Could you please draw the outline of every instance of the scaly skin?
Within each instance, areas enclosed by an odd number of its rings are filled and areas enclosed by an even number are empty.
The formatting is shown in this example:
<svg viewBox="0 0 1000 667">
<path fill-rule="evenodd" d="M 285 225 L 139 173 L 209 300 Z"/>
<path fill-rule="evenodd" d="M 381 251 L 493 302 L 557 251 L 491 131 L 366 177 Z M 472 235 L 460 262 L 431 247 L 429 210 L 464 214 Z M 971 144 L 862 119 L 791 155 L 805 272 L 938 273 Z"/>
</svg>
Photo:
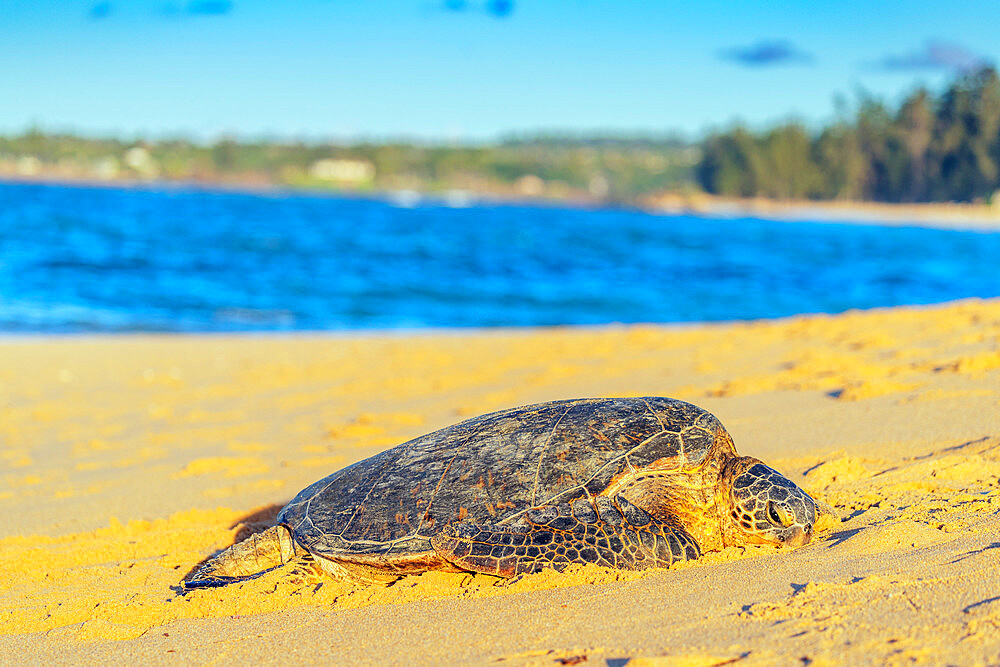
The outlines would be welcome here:
<svg viewBox="0 0 1000 667">
<path fill-rule="evenodd" d="M 252 577 L 289 562 L 306 552 L 296 545 L 287 527 L 279 524 L 233 545 L 205 563 L 184 585 L 187 589 L 225 585 Z"/>
<path fill-rule="evenodd" d="M 535 572 L 547 567 L 561 570 L 571 563 L 592 563 L 612 568 L 638 570 L 656 567 L 669 567 L 672 563 L 697 558 L 700 554 L 696 542 L 681 527 L 655 519 L 622 496 L 614 498 L 600 496 L 592 503 L 586 500 L 541 507 L 530 511 L 515 523 L 505 525 L 460 523 L 450 526 L 433 538 L 432 542 L 438 554 L 461 569 L 506 577 Z"/>
<path fill-rule="evenodd" d="M 726 463 L 723 468 L 716 495 L 721 525 L 725 534 L 724 540 L 727 545 L 752 544 L 775 544 L 785 546 L 802 546 L 810 541 L 818 510 L 815 501 L 791 481 L 753 457 L 739 457 Z"/>
</svg>

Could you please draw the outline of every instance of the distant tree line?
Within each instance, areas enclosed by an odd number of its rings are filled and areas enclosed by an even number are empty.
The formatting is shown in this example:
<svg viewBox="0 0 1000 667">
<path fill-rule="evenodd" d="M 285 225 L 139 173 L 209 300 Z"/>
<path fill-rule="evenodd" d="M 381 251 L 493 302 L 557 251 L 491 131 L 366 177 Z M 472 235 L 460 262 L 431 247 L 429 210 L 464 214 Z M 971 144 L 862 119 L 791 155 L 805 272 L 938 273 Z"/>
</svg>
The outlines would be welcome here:
<svg viewBox="0 0 1000 667">
<path fill-rule="evenodd" d="M 398 141 L 318 142 L 236 140 L 228 137 L 209 143 L 180 139 L 128 140 L 45 133 L 38 129 L 0 138 L 0 177 L 102 180 L 152 180 L 359 190 L 415 190 L 429 193 L 462 190 L 474 193 L 553 198 L 576 198 L 627 203 L 650 201 L 662 193 L 699 190 L 723 196 L 793 199 L 832 199 L 901 202 L 990 200 L 1000 188 L 1000 78 L 992 67 L 961 75 L 939 95 L 918 88 L 895 109 L 871 97 L 862 97 L 855 110 L 838 114 L 839 119 L 816 133 L 793 121 L 761 132 L 738 127 L 690 143 L 674 135 L 589 134 L 558 132 L 510 135 L 490 144 L 423 143 Z M 351 182 L 336 179 L 347 162 L 349 172 L 371 175 Z"/>
<path fill-rule="evenodd" d="M 309 188 L 397 190 L 406 189 L 428 192 L 461 191 L 560 198 L 583 198 L 625 202 L 668 189 L 693 188 L 693 169 L 700 156 L 697 147 L 671 138 L 554 135 L 512 136 L 491 144 L 442 144 L 388 141 L 343 143 L 235 140 L 227 137 L 208 144 L 185 139 L 129 141 L 46 133 L 34 128 L 20 135 L 0 137 L 0 175 L 21 173 L 38 177 L 120 180 L 151 180 L 288 186 Z M 372 179 L 362 184 L 348 184 L 317 178 L 317 163 L 325 160 L 360 161 L 371 166 Z"/>
<path fill-rule="evenodd" d="M 959 77 L 938 97 L 922 88 L 911 93 L 895 110 L 870 97 L 862 98 L 851 118 L 843 118 L 816 134 L 794 121 L 759 133 L 740 127 L 707 137 L 702 146 L 702 157 L 696 168 L 696 179 L 705 191 L 723 196 L 863 200 L 907 202 L 990 200 L 1000 187 L 1000 77 L 991 66 Z"/>
</svg>

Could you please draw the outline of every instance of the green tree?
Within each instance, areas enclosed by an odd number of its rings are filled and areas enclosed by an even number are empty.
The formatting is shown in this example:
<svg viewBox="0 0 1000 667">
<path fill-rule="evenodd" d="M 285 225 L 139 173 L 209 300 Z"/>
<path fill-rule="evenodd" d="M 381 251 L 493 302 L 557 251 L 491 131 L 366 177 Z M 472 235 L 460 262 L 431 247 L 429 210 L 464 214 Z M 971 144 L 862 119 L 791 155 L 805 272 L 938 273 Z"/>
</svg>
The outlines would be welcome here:
<svg viewBox="0 0 1000 667">
<path fill-rule="evenodd" d="M 910 201 L 925 201 L 929 198 L 928 181 L 929 158 L 928 152 L 933 136 L 935 120 L 935 112 L 930 95 L 925 89 L 921 88 L 912 93 L 901 106 L 896 119 L 896 124 L 907 158 L 903 187 L 905 193 L 903 199 Z"/>
<path fill-rule="evenodd" d="M 951 85 L 943 96 L 938 113 L 933 151 L 937 170 L 932 196 L 937 199 L 969 200 L 987 196 L 997 188 L 999 150 L 997 145 L 1000 128 L 1000 80 L 995 69 L 986 68 L 962 77 Z"/>
<path fill-rule="evenodd" d="M 697 180 L 706 191 L 722 195 L 747 197 L 761 194 L 764 183 L 765 164 L 758 143 L 753 135 L 743 127 L 737 127 L 729 132 L 709 137 L 703 148 L 703 157 L 696 171 Z"/>
<path fill-rule="evenodd" d="M 812 147 L 810 138 L 804 127 L 796 123 L 790 123 L 771 130 L 764 136 L 761 147 L 763 152 L 764 170 L 758 177 L 763 184 L 763 194 L 770 197 L 787 199 L 812 197 L 817 195 L 822 178 L 812 158 Z"/>
<path fill-rule="evenodd" d="M 813 148 L 815 160 L 820 180 L 817 190 L 817 197 L 827 199 L 859 200 L 869 196 L 866 188 L 869 177 L 868 171 L 869 167 L 868 160 L 861 146 L 856 129 L 850 124 L 841 122 L 824 130 L 817 139 Z"/>
</svg>

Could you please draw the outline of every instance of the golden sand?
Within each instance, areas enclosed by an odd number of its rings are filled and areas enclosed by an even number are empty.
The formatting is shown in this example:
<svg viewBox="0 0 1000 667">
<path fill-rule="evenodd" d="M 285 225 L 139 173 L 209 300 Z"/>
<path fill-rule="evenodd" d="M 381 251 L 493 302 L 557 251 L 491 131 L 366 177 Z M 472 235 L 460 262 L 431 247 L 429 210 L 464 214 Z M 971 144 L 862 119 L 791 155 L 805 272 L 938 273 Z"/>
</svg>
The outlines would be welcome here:
<svg viewBox="0 0 1000 667">
<path fill-rule="evenodd" d="M 240 660 L 558 664 L 706 665 L 727 663 L 929 663 L 996 664 L 1000 655 L 1000 301 L 967 301 L 940 306 L 689 327 L 641 326 L 401 335 L 254 337 L 118 337 L 11 340 L 0 345 L 0 658 L 20 660 L 234 662 Z M 622 573 L 589 566 L 506 581 L 483 575 L 428 573 L 385 587 L 357 587 L 286 566 L 239 585 L 179 594 L 179 581 L 213 553 L 270 524 L 279 508 L 307 483 L 398 442 L 478 413 L 568 396 L 668 395 L 696 402 L 722 418 L 741 451 L 766 460 L 837 511 L 811 545 L 795 550 L 729 548 L 664 572 Z"/>
</svg>

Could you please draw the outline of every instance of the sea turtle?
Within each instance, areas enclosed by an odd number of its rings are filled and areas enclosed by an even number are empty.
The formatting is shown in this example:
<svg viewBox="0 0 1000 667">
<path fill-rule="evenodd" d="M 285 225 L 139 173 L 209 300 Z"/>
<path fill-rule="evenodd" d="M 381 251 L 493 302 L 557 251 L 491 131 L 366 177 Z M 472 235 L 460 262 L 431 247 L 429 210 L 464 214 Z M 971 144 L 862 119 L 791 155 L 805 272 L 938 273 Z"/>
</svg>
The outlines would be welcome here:
<svg viewBox="0 0 1000 667">
<path fill-rule="evenodd" d="M 798 546 L 810 541 L 817 506 L 807 493 L 757 459 L 737 455 L 730 436 L 715 416 L 691 404 L 666 397 L 561 400 L 494 412 L 424 435 L 344 468 L 302 490 L 277 516 L 277 525 L 236 544 L 210 560 L 184 585 L 188 588 L 229 584 L 309 554 L 322 569 L 336 577 L 389 582 L 404 574 L 436 569 L 479 572 L 506 577 L 579 562 L 626 569 L 661 568 L 725 546 L 753 543 Z"/>
</svg>

